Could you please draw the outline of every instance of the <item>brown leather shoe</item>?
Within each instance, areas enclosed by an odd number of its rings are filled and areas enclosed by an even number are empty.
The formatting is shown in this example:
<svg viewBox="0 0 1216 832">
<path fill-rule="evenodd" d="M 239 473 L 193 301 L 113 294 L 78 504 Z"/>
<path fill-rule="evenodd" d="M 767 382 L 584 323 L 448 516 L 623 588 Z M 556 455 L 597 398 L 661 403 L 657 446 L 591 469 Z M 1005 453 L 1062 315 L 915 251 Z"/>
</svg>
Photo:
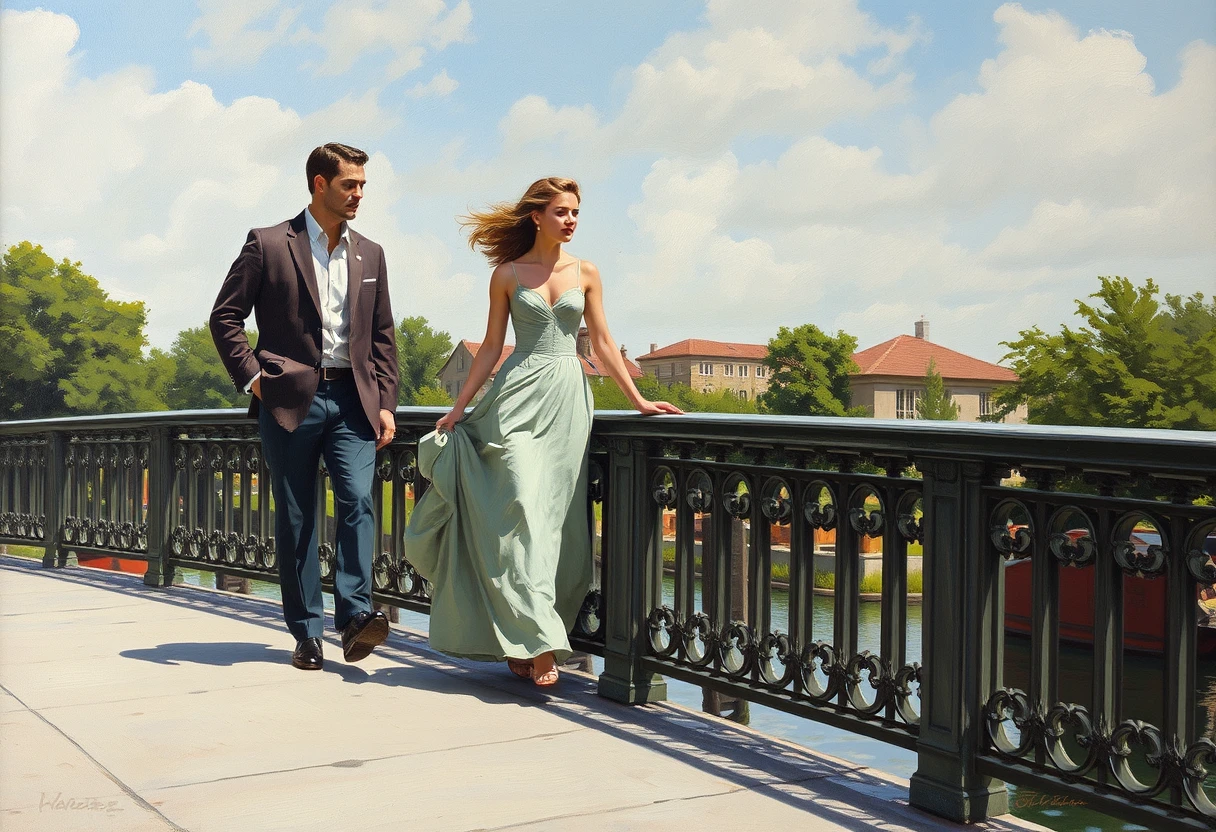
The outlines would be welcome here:
<svg viewBox="0 0 1216 832">
<path fill-rule="evenodd" d="M 294 667 L 305 670 L 322 670 L 323 662 L 322 644 L 320 638 L 304 638 L 298 642 L 292 657 L 292 663 Z"/>
<path fill-rule="evenodd" d="M 351 619 L 343 630 L 341 635 L 344 657 L 347 662 L 357 662 L 369 655 L 376 646 L 384 642 L 389 632 L 389 621 L 382 611 L 368 612 L 359 612 Z"/>
</svg>

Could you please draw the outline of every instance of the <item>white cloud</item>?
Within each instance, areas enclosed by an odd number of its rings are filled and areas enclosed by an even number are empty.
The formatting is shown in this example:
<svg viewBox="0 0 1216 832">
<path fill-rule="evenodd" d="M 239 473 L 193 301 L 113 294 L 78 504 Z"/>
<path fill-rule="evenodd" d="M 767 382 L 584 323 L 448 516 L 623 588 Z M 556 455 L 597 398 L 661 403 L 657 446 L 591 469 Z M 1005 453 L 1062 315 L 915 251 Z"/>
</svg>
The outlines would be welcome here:
<svg viewBox="0 0 1216 832">
<path fill-rule="evenodd" d="M 3 12 L 0 76 L 6 83 L 0 106 L 4 134 L 0 149 L 4 245 L 24 239 L 48 243 L 52 255 L 79 257 L 108 290 L 118 296 L 136 296 L 148 302 L 150 339 L 165 347 L 180 329 L 204 322 L 219 286 L 250 227 L 271 225 L 297 214 L 308 200 L 303 164 L 318 135 L 336 135 L 368 147 L 396 121 L 372 93 L 340 99 L 312 113 L 300 114 L 270 99 L 250 97 L 222 104 L 207 86 L 192 82 L 157 93 L 150 72 L 128 69 L 94 78 L 77 75 L 73 51 L 80 32 L 70 18 L 45 12 Z M 378 153 L 369 164 L 369 190 L 357 226 L 385 242 L 396 304 L 406 306 L 406 273 L 419 279 L 410 294 L 412 303 L 439 304 L 463 284 L 448 275 L 447 247 L 426 235 L 400 232 L 391 208 L 401 195 L 401 184 L 386 157 Z M 35 187 L 14 187 L 30 169 L 40 171 Z M 43 67 L 43 74 L 28 73 L 23 67 Z M 60 251 L 56 240 L 72 242 Z"/>
<path fill-rule="evenodd" d="M 429 81 L 424 84 L 420 82 L 406 94 L 413 98 L 444 97 L 451 95 L 459 87 L 459 83 L 450 77 L 445 69 L 438 73 Z"/>
<path fill-rule="evenodd" d="M 199 65 L 219 65 L 231 68 L 252 65 L 273 45 L 283 39 L 300 11 L 298 7 L 283 7 L 281 0 L 198 0 L 201 13 L 188 30 L 187 38 L 202 34 L 207 38 L 208 47 L 194 49 L 193 57 Z M 269 23 L 269 26 L 257 28 L 258 23 Z"/>
<path fill-rule="evenodd" d="M 364 56 L 388 52 L 392 56 L 386 71 L 387 80 L 394 80 L 421 66 L 427 43 L 437 50 L 468 38 L 472 15 L 468 0 L 462 0 L 450 8 L 443 0 L 337 0 L 325 13 L 321 30 L 315 33 L 305 28 L 298 32 L 295 39 L 299 42 L 314 44 L 324 52 L 324 57 L 317 69 L 319 75 L 339 75 L 349 71 Z"/>
</svg>

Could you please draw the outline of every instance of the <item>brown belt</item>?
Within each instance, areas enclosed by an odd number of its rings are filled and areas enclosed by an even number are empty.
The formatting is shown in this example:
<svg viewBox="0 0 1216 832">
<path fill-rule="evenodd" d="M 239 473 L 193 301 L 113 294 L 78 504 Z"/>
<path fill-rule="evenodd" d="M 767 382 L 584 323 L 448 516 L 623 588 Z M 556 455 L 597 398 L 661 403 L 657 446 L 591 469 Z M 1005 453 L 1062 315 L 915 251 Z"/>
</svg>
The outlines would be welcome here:
<svg viewBox="0 0 1216 832">
<path fill-rule="evenodd" d="M 325 381 L 334 381 L 347 380 L 353 378 L 353 373 L 351 368 L 334 367 L 321 367 L 321 379 Z"/>
</svg>

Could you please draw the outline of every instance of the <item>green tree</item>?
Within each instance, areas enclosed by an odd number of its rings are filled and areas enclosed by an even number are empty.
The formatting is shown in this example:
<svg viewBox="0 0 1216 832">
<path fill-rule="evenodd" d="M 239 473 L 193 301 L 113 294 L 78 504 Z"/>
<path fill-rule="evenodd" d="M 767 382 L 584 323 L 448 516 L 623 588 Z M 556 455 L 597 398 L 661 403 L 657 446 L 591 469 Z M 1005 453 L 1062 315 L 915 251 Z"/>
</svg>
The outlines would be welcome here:
<svg viewBox="0 0 1216 832">
<path fill-rule="evenodd" d="M 1166 294 L 1164 308 L 1158 300 L 1159 289 L 1151 279 L 1139 287 L 1123 277 L 1099 277 L 1100 289 L 1089 297 L 1099 301 L 1092 304 L 1078 299 L 1077 308 L 1084 325 L 1074 329 L 1064 325 L 1058 334 L 1048 334 L 1037 327 L 1021 332 L 1018 340 L 1003 343 L 1011 350 L 1006 356 L 1021 380 L 996 394 L 997 411 L 988 419 L 999 420 L 1024 402 L 1028 404 L 1031 423 L 1216 430 L 1216 298 L 1208 302 L 1199 292 L 1186 298 Z"/>
<path fill-rule="evenodd" d="M 34 418 L 63 415 L 159 410 L 166 408 L 158 392 L 163 389 L 168 370 L 164 353 L 157 351 L 144 357 L 146 313 L 144 303 L 112 301 L 95 279 L 81 271 L 81 264 L 65 259 L 57 263 L 38 245 L 23 241 L 9 248 L 0 260 L 0 346 L 6 358 L 0 367 L 0 418 Z"/>
<path fill-rule="evenodd" d="M 916 402 L 916 410 L 918 418 L 926 420 L 957 420 L 959 411 L 959 407 L 946 392 L 942 376 L 937 371 L 935 360 L 931 358 L 925 375 L 925 394 Z"/>
<path fill-rule="evenodd" d="M 436 392 L 442 393 L 437 374 L 452 352 L 453 346 L 449 333 L 443 331 L 437 332 L 431 328 L 426 318 L 422 316 L 403 318 L 397 329 L 397 346 L 399 370 L 399 403 L 403 405 L 423 404 L 420 398 L 425 398 L 429 404 L 436 400 Z M 432 388 L 434 392 L 423 394 L 424 388 Z"/>
<path fill-rule="evenodd" d="M 169 354 L 174 369 L 164 394 L 167 406 L 172 410 L 242 407 L 248 406 L 249 396 L 235 387 L 220 359 L 207 324 L 182 330 L 175 339 Z M 256 345 L 257 331 L 247 331 L 251 347 Z"/>
<path fill-rule="evenodd" d="M 688 412 L 743 413 L 758 413 L 756 402 L 740 398 L 727 389 L 710 393 L 697 391 L 684 384 L 662 385 L 653 376 L 645 375 L 634 380 L 641 395 L 650 400 L 665 400 Z M 627 398 L 612 379 L 600 377 L 590 380 L 596 410 L 633 410 Z"/>
<path fill-rule="evenodd" d="M 415 396 L 413 404 L 417 406 L 451 406 L 455 401 L 440 387 L 422 387 Z"/>
<path fill-rule="evenodd" d="M 859 369 L 852 359 L 857 343 L 855 338 L 840 330 L 834 337 L 828 335 L 811 323 L 791 329 L 782 326 L 768 345 L 768 354 L 762 363 L 771 370 L 769 389 L 759 397 L 759 404 L 764 410 L 774 413 L 791 415 L 864 416 L 867 412 L 864 407 L 850 407 L 849 375 Z"/>
</svg>

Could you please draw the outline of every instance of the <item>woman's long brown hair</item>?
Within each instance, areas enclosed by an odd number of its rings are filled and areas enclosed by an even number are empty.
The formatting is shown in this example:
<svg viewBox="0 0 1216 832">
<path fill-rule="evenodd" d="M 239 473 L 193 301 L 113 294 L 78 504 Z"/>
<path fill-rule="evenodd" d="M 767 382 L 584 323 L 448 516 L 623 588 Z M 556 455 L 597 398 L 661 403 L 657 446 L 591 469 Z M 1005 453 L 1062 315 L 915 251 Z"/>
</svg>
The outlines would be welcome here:
<svg viewBox="0 0 1216 832">
<path fill-rule="evenodd" d="M 485 211 L 473 211 L 459 220 L 462 227 L 468 229 L 470 247 L 482 251 L 494 267 L 518 259 L 530 250 L 535 242 L 537 228 L 530 214 L 535 211 L 543 212 L 553 198 L 562 193 L 571 193 L 581 201 L 578 183 L 571 179 L 548 176 L 531 184 L 517 204 L 499 203 L 491 206 Z"/>
</svg>

